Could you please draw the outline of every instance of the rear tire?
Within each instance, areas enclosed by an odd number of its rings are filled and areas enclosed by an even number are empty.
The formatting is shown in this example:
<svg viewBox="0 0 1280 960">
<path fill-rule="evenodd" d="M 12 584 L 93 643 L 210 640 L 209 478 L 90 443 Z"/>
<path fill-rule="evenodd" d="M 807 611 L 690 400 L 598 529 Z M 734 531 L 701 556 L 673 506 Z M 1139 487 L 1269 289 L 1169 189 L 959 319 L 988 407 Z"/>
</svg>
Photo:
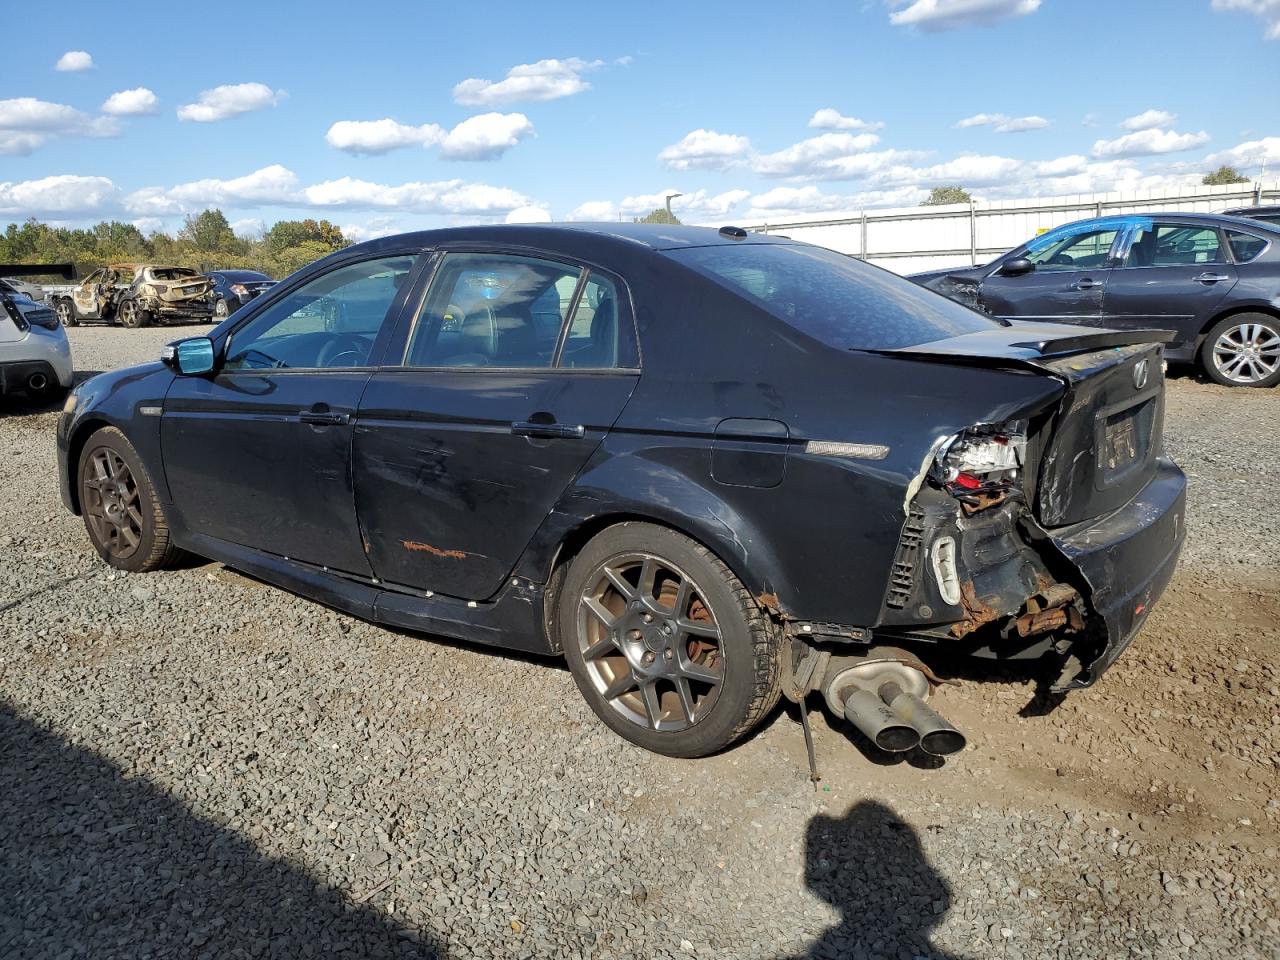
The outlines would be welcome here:
<svg viewBox="0 0 1280 960">
<path fill-rule="evenodd" d="M 105 427 L 92 434 L 82 449 L 76 473 L 81 511 L 90 540 L 102 559 L 115 568 L 131 572 L 147 572 L 173 566 L 186 554 L 173 544 L 164 511 L 155 494 L 154 486 L 138 454 L 123 433 L 115 427 Z"/>
<path fill-rule="evenodd" d="M 136 329 L 149 325 L 151 318 L 147 311 L 134 299 L 121 301 L 117 313 L 121 325 L 127 328 Z"/>
<path fill-rule="evenodd" d="M 591 708 L 604 723 L 627 740 L 652 751 L 674 757 L 700 757 L 720 751 L 748 733 L 776 706 L 780 693 L 780 632 L 733 573 L 710 550 L 677 532 L 650 523 L 626 522 L 602 531 L 572 560 L 557 599 L 556 623 L 572 675 Z"/>
<path fill-rule="evenodd" d="M 1200 350 L 1201 364 L 1208 375 L 1219 384 L 1236 387 L 1270 387 L 1280 383 L 1280 320 L 1268 314 L 1253 312 L 1233 314 L 1214 325 L 1206 335 Z"/>
<path fill-rule="evenodd" d="M 78 325 L 79 321 L 78 317 L 71 303 L 65 300 L 59 300 L 55 306 L 55 312 L 61 324 L 65 327 L 73 327 Z"/>
<path fill-rule="evenodd" d="M 229 306 L 224 298 L 219 297 L 215 302 L 211 322 L 218 323 L 225 319 L 231 312 Z"/>
</svg>

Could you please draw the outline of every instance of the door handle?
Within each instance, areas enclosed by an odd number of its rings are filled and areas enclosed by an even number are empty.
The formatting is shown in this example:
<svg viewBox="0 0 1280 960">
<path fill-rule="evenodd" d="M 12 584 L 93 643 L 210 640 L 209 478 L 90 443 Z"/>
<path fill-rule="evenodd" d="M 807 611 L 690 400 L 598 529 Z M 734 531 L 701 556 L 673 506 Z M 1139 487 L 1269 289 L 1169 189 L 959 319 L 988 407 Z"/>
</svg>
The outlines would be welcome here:
<svg viewBox="0 0 1280 960">
<path fill-rule="evenodd" d="M 1102 282 L 1095 280 L 1086 278 L 1078 281 L 1072 285 L 1075 290 L 1087 290 L 1096 288 L 1102 286 Z"/>
<path fill-rule="evenodd" d="M 1219 274 L 1214 274 L 1206 272 L 1192 279 L 1198 282 L 1205 283 L 1212 283 L 1224 281 L 1230 279 L 1227 275 Z"/>
<path fill-rule="evenodd" d="M 350 418 L 348 414 L 336 412 L 305 410 L 299 413 L 299 422 L 315 425 L 342 425 L 348 423 Z"/>
<path fill-rule="evenodd" d="M 574 425 L 551 423 L 540 423 L 529 421 L 517 421 L 511 423 L 511 431 L 514 435 L 539 438 L 562 438 L 579 439 L 585 437 L 585 427 L 581 425 Z"/>
</svg>

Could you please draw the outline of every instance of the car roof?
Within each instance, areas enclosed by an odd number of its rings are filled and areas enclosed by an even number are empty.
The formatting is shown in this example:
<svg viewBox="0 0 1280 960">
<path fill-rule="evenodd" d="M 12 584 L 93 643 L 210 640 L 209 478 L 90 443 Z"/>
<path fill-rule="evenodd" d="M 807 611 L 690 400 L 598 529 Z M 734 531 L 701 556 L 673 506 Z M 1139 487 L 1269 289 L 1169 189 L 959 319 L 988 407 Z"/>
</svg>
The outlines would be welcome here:
<svg viewBox="0 0 1280 960">
<path fill-rule="evenodd" d="M 266 274 L 255 270 L 240 268 L 223 269 L 221 268 L 214 268 L 206 272 L 206 275 L 213 274 L 217 274 L 233 278 L 250 277 L 264 279 L 272 279 Z"/>
<path fill-rule="evenodd" d="M 1260 222 L 1246 217 L 1222 214 L 1154 211 L 1150 212 L 1120 214 L 1091 218 L 1075 222 L 1126 223 L 1142 220 L 1158 219 L 1165 222 L 1226 226 L 1258 227 Z"/>
</svg>

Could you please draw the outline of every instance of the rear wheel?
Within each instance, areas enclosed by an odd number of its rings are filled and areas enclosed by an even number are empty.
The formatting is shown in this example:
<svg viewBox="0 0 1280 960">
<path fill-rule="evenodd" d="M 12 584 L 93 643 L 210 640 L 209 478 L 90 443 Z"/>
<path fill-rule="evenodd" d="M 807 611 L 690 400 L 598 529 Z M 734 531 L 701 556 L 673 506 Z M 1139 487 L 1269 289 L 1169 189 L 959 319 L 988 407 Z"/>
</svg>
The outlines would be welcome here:
<svg viewBox="0 0 1280 960">
<path fill-rule="evenodd" d="M 1267 387 L 1280 383 L 1280 321 L 1271 315 L 1260 313 L 1240 313 L 1226 318 L 1210 329 L 1201 347 L 1201 361 L 1208 375 L 1217 382 L 1230 386 Z"/>
<path fill-rule="evenodd" d="M 154 487 L 138 455 L 124 434 L 113 426 L 94 432 L 83 448 L 78 465 L 78 482 L 81 511 L 90 539 L 100 556 L 113 567 L 131 572 L 146 572 L 172 565 L 184 555 L 172 542 L 163 509 L 155 495 Z"/>
<path fill-rule="evenodd" d="M 136 300 L 130 299 L 122 302 L 119 307 L 118 312 L 119 322 L 126 328 L 136 329 L 150 325 L 150 315 Z"/>
<path fill-rule="evenodd" d="M 60 323 L 65 327 L 70 327 L 78 325 L 79 320 L 69 301 L 61 300 L 56 303 L 55 311 Z"/>
<path fill-rule="evenodd" d="M 558 599 L 557 622 L 567 661 L 578 687 L 596 714 L 615 732 L 649 750 L 676 757 L 699 757 L 723 749 L 750 731 L 776 705 L 780 692 L 779 632 L 730 570 L 705 547 L 669 529 L 651 524 L 628 522 L 607 529 L 589 542 L 571 563 Z"/>
<path fill-rule="evenodd" d="M 224 319 L 229 315 L 230 311 L 229 307 L 225 299 L 220 297 L 216 301 L 214 305 L 213 312 L 212 322 L 219 322 Z"/>
</svg>

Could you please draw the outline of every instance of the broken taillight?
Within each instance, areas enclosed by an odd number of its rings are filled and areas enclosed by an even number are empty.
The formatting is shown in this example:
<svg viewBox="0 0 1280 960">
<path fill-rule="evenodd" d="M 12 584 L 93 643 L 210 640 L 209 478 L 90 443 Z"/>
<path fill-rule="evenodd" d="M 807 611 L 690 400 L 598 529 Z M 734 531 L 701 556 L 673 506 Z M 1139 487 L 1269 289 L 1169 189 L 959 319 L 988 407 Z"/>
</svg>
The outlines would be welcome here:
<svg viewBox="0 0 1280 960">
<path fill-rule="evenodd" d="M 930 476 L 936 484 L 958 495 L 1013 487 L 1019 480 L 1025 457 L 1027 421 L 1015 421 L 1001 424 L 987 424 L 971 427 L 944 440 L 939 447 Z"/>
</svg>

